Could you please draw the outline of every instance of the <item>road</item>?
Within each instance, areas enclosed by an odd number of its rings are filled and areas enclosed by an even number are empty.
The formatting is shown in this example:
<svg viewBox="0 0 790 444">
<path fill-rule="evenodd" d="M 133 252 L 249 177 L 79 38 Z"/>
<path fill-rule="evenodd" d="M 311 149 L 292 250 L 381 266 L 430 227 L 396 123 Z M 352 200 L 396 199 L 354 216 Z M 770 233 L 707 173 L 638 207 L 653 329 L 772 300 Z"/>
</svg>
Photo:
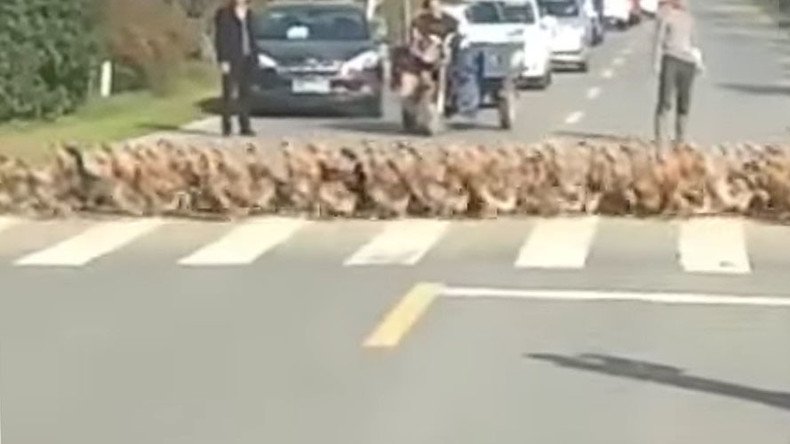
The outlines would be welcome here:
<svg viewBox="0 0 790 444">
<path fill-rule="evenodd" d="M 170 220 L 75 220 L 42 223 L 0 217 L 0 422 L 5 443 L 336 443 L 382 444 L 572 443 L 790 443 L 790 291 L 785 272 L 790 264 L 790 228 L 737 220 L 667 221 L 586 218 L 477 221 L 404 220 L 315 222 L 269 217 L 231 224 Z M 790 66 L 781 64 L 790 47 L 771 23 L 742 0 L 696 0 L 694 4 L 711 73 L 699 83 L 693 131 L 698 140 L 780 139 L 786 131 Z M 532 140 L 552 131 L 648 133 L 653 85 L 647 74 L 648 26 L 611 37 L 595 54 L 595 68 L 589 75 L 562 74 L 550 91 L 525 95 L 517 136 Z M 258 120 L 258 130 L 271 136 L 395 137 L 391 118 L 380 122 L 315 119 Z M 504 133 L 476 128 L 442 136 L 454 140 L 487 140 Z"/>
<path fill-rule="evenodd" d="M 705 144 L 750 141 L 768 142 L 786 139 L 790 132 L 790 100 L 790 49 L 786 31 L 779 29 L 774 20 L 747 0 L 697 0 L 691 2 L 699 24 L 701 46 L 704 50 L 708 73 L 696 82 L 690 132 L 693 141 Z M 652 73 L 651 49 L 652 23 L 648 22 L 625 33 L 609 32 L 605 44 L 594 51 L 590 73 L 558 73 L 552 86 L 547 91 L 523 91 L 518 108 L 518 123 L 512 131 L 504 132 L 496 129 L 497 121 L 493 111 L 483 113 L 477 123 L 459 121 L 437 140 L 496 143 L 514 140 L 533 141 L 558 133 L 626 134 L 652 137 L 652 117 L 658 80 Z M 253 125 L 261 137 L 272 141 L 329 139 L 354 142 L 363 139 L 384 140 L 409 139 L 402 133 L 398 106 L 395 100 L 387 100 L 384 119 L 313 117 L 258 118 Z M 188 126 L 182 135 L 218 136 L 220 126 L 217 118 L 210 118 Z"/>
</svg>

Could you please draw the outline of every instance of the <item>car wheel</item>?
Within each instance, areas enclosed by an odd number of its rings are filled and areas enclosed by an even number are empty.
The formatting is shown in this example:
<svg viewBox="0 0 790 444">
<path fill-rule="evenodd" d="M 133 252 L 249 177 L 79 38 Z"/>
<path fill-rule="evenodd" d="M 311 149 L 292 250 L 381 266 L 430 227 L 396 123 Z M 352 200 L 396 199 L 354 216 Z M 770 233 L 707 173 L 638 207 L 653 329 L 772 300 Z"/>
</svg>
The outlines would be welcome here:
<svg viewBox="0 0 790 444">
<path fill-rule="evenodd" d="M 589 72 L 590 68 L 589 64 L 590 66 L 589 60 L 586 60 L 578 64 L 578 71 L 582 73 L 586 73 Z"/>
</svg>

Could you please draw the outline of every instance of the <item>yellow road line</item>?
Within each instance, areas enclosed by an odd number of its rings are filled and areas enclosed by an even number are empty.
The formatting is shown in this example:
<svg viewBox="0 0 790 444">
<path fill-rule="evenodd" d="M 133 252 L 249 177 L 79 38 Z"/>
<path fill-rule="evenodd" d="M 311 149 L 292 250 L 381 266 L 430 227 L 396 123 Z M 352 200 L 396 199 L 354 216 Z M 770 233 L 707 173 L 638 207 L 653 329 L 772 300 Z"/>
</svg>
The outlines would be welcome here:
<svg viewBox="0 0 790 444">
<path fill-rule="evenodd" d="M 364 348 L 391 348 L 396 347 L 408 332 L 425 312 L 443 288 L 440 284 L 420 283 L 412 288 L 385 317 L 363 344 Z"/>
</svg>

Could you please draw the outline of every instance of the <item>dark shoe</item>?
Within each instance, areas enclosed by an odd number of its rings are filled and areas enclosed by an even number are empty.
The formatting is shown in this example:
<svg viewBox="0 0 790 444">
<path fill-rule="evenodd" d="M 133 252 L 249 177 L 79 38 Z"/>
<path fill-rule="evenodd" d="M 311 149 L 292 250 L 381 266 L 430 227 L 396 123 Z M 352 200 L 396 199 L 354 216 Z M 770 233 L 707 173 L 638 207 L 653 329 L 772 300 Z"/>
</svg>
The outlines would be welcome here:
<svg viewBox="0 0 790 444">
<path fill-rule="evenodd" d="M 256 132 L 250 129 L 245 129 L 247 130 L 242 130 L 240 134 L 243 136 L 250 137 L 254 137 L 256 136 Z"/>
</svg>

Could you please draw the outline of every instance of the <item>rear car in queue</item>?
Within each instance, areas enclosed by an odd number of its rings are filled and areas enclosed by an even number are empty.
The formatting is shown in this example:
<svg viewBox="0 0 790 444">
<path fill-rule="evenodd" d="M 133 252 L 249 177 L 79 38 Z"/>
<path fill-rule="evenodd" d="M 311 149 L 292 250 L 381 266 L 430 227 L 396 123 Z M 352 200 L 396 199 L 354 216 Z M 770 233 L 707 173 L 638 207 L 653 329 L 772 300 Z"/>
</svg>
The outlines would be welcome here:
<svg viewBox="0 0 790 444">
<path fill-rule="evenodd" d="M 356 3 L 333 1 L 319 3 L 307 1 L 272 2 L 256 15 L 256 22 L 253 27 L 259 50 L 251 91 L 254 112 L 301 111 L 331 110 L 338 112 L 378 117 L 382 115 L 383 77 L 383 65 L 380 32 L 372 21 L 367 20 L 364 9 Z"/>
</svg>

